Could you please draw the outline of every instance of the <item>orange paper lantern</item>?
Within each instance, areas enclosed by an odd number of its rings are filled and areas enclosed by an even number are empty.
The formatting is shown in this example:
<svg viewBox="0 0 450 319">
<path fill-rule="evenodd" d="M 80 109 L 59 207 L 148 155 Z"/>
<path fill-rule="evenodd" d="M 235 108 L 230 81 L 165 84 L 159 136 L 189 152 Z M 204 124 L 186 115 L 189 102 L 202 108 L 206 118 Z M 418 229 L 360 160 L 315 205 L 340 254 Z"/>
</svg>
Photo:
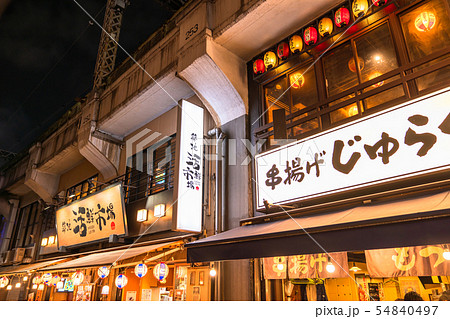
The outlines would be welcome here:
<svg viewBox="0 0 450 319">
<path fill-rule="evenodd" d="M 323 37 L 329 35 L 333 32 L 333 23 L 331 19 L 327 17 L 326 17 L 322 19 L 321 19 L 319 23 L 318 30 L 319 34 Z"/>
<path fill-rule="evenodd" d="M 295 89 L 297 89 L 301 88 L 304 84 L 304 79 L 303 75 L 299 72 L 298 72 L 291 75 L 290 74 L 290 79 L 291 87 Z"/>
<path fill-rule="evenodd" d="M 267 70 L 268 70 L 276 66 L 277 64 L 277 57 L 274 52 L 270 51 L 269 51 L 265 53 L 264 58 L 264 64 Z"/>
<path fill-rule="evenodd" d="M 292 53 L 296 53 L 302 51 L 303 47 L 303 41 L 300 35 L 294 35 L 290 38 L 289 42 L 289 46 Z"/>
</svg>

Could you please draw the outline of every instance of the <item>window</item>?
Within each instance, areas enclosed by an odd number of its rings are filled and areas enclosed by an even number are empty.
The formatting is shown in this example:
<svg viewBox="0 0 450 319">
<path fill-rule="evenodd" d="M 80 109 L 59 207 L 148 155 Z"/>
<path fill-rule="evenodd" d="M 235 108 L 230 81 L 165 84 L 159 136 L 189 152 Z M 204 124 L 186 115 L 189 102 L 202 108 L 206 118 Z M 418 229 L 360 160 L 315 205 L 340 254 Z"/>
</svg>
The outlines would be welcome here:
<svg viewBox="0 0 450 319">
<path fill-rule="evenodd" d="M 127 191 L 125 200 L 128 202 L 132 202 L 162 191 L 173 188 L 173 174 L 175 163 L 175 138 L 173 137 L 148 148 L 134 155 L 128 159 L 125 181 Z"/>
<path fill-rule="evenodd" d="M 97 188 L 98 175 L 94 175 L 80 183 L 73 186 L 67 189 L 66 194 L 66 203 L 70 203 L 78 199 L 85 197 L 94 192 L 98 189 Z"/>
<path fill-rule="evenodd" d="M 13 237 L 11 241 L 11 248 L 22 247 L 26 247 L 34 243 L 34 236 L 37 230 L 38 225 L 39 221 L 39 204 L 40 203 L 36 202 L 32 204 L 24 207 L 20 209 L 19 214 L 15 228 L 13 233 Z"/>
</svg>

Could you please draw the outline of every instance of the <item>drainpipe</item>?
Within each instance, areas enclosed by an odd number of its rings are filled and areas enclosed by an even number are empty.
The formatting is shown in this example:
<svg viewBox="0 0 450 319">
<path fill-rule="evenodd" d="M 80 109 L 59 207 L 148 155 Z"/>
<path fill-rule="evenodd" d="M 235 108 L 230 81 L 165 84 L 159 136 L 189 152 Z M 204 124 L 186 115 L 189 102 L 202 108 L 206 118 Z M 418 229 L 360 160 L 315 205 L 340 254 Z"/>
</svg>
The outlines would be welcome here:
<svg viewBox="0 0 450 319">
<path fill-rule="evenodd" d="M 226 202 L 225 198 L 226 194 L 226 169 L 226 135 L 218 128 L 214 128 L 208 132 L 208 136 L 217 138 L 215 146 L 216 152 L 216 167 L 215 171 L 216 175 L 215 184 L 216 182 L 215 193 L 215 234 L 219 233 L 225 230 L 225 216 Z M 223 272 L 222 262 L 215 262 L 215 268 L 217 272 L 215 288 L 215 300 L 218 301 L 223 299 L 223 287 L 222 282 L 223 276 L 222 272 Z M 219 156 L 219 148 L 221 150 Z M 219 177 L 219 170 L 220 172 L 220 180 Z M 220 196 L 218 195 L 220 190 Z"/>
</svg>

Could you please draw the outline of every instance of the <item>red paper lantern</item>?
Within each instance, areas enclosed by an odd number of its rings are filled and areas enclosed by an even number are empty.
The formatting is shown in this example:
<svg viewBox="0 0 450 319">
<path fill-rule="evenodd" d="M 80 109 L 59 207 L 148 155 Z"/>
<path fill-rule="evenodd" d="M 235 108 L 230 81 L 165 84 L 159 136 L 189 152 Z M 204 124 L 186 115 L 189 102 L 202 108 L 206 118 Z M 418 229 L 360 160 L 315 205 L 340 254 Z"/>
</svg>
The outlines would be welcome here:
<svg viewBox="0 0 450 319">
<path fill-rule="evenodd" d="M 338 9 L 335 14 L 335 25 L 338 27 L 347 26 L 350 21 L 350 13 L 348 9 L 344 7 Z"/>
<path fill-rule="evenodd" d="M 387 3 L 389 1 L 387 0 L 372 0 L 372 3 L 376 6 L 381 6 Z"/>
<path fill-rule="evenodd" d="M 286 42 L 282 42 L 278 45 L 277 50 L 277 54 L 279 59 L 284 60 L 289 56 L 289 46 Z"/>
<path fill-rule="evenodd" d="M 256 75 L 260 74 L 265 72 L 265 68 L 264 61 L 262 59 L 258 59 L 254 61 L 253 66 L 253 70 Z"/>
<path fill-rule="evenodd" d="M 317 42 L 318 36 L 317 30 L 313 27 L 309 27 L 305 29 L 304 34 L 304 41 L 307 45 L 314 44 Z"/>
<path fill-rule="evenodd" d="M 329 35 L 333 32 L 333 23 L 331 19 L 327 17 L 326 17 L 322 19 L 321 19 L 319 23 L 318 29 L 319 33 L 322 37 Z"/>
</svg>

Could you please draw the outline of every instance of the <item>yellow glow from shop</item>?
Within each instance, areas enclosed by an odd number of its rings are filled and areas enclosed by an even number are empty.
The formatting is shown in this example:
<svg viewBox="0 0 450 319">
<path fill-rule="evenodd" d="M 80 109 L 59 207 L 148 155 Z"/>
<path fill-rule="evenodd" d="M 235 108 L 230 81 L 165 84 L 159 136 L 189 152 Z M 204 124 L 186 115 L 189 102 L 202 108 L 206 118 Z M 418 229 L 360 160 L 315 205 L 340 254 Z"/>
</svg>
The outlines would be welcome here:
<svg viewBox="0 0 450 319">
<path fill-rule="evenodd" d="M 42 238 L 41 245 L 42 246 L 44 247 L 47 246 L 48 242 L 48 238 Z"/>
<path fill-rule="evenodd" d="M 137 222 L 142 222 L 147 221 L 147 210 L 145 209 L 141 209 L 137 211 Z"/>
<path fill-rule="evenodd" d="M 48 244 L 51 245 L 55 243 L 55 236 L 50 236 L 48 239 Z"/>
</svg>

